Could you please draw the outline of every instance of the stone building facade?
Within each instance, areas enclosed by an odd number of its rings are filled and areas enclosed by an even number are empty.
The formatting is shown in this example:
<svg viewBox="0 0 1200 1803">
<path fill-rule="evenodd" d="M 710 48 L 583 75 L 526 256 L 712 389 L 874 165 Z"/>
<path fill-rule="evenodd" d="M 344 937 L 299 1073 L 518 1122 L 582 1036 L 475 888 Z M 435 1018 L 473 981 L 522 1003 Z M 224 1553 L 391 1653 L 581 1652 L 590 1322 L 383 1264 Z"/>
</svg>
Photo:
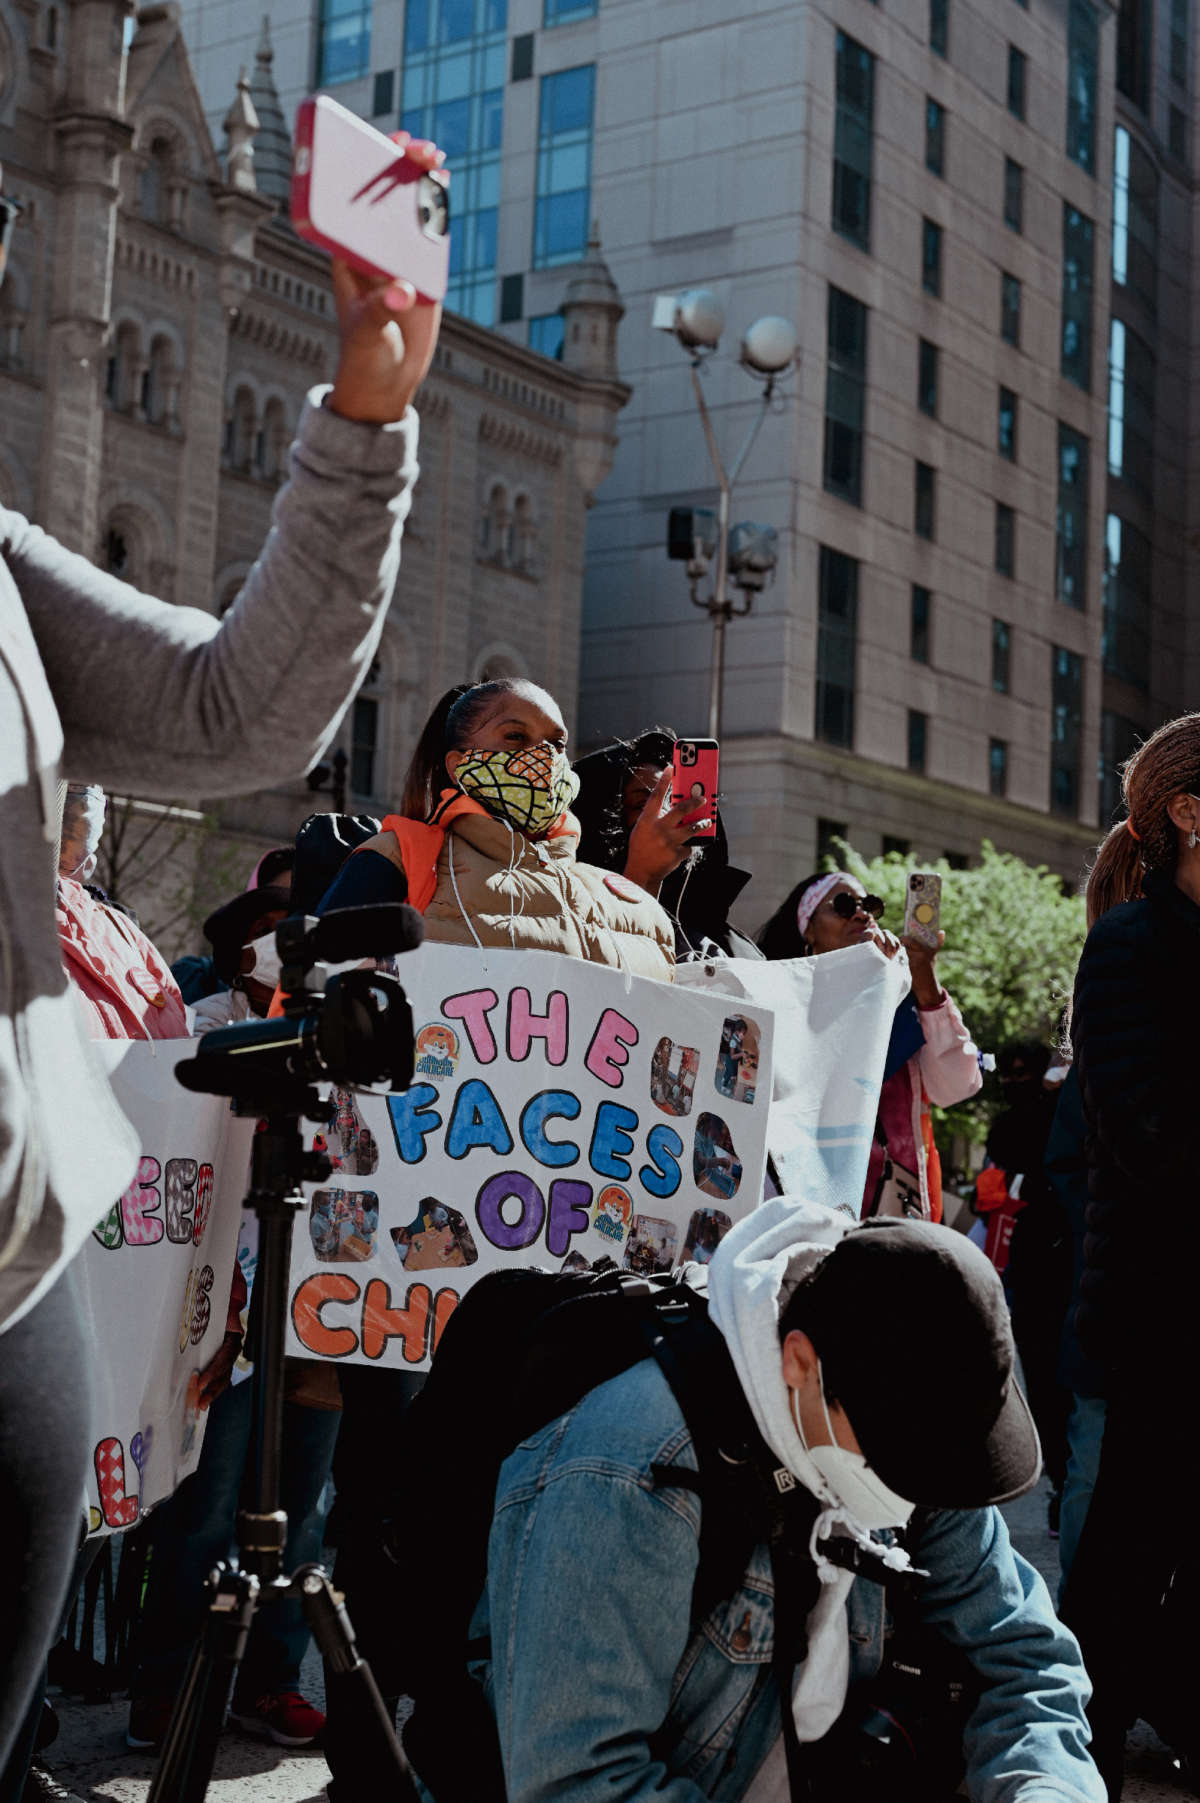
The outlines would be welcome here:
<svg viewBox="0 0 1200 1803">
<path fill-rule="evenodd" d="M 119 0 L 0 0 L 0 153 L 6 194 L 22 204 L 0 306 L 0 502 L 27 514 L 66 544 L 163 599 L 220 613 L 231 603 L 265 538 L 292 431 L 308 388 L 329 378 L 337 350 L 326 258 L 295 235 L 286 216 L 289 138 L 274 92 L 268 40 L 230 97 L 224 157 L 218 156 L 193 78 L 175 4 L 149 5 L 131 19 Z M 347 807 L 381 812 L 397 794 L 409 752 L 432 701 L 449 684 L 487 672 L 528 673 L 557 695 L 570 716 L 577 696 L 586 511 L 613 458 L 617 414 L 629 396 L 616 375 L 615 334 L 622 307 L 596 249 L 565 299 L 573 352 L 560 366 L 450 314 L 421 401 L 421 475 L 404 547 L 401 577 L 375 668 L 341 729 Z M 223 804 L 212 825 L 191 834 L 198 887 L 192 921 L 229 885 L 240 885 L 263 848 L 290 839 L 303 815 L 334 800 L 329 781 L 318 794 L 305 783 Z M 176 922 L 175 942 L 196 935 Z"/>
</svg>

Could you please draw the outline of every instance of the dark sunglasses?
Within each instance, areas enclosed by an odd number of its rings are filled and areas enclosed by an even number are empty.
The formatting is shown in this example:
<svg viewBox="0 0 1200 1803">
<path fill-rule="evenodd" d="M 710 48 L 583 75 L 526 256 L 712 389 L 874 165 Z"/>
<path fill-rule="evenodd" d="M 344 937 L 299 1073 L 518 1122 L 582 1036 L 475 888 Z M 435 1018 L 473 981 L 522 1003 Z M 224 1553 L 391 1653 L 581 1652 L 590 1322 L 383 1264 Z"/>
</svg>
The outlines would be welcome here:
<svg viewBox="0 0 1200 1803">
<path fill-rule="evenodd" d="M 834 895 L 830 900 L 830 906 L 840 918 L 847 921 L 851 920 L 860 909 L 877 921 L 881 918 L 885 910 L 885 903 L 881 897 L 869 894 L 861 897 L 844 890 Z"/>
</svg>

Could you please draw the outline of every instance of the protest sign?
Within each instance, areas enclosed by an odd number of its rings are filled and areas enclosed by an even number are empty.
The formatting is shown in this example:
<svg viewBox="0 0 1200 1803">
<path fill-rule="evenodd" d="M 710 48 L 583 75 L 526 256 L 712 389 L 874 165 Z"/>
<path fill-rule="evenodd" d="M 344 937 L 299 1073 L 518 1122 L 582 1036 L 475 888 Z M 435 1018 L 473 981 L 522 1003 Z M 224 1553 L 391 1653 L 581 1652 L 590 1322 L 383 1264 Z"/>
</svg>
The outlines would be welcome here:
<svg viewBox="0 0 1200 1803">
<path fill-rule="evenodd" d="M 768 1149 L 781 1192 L 839 1208 L 857 1220 L 860 1214 L 882 1078 L 896 1008 L 911 986 L 907 958 L 902 951 L 890 959 L 871 943 L 792 961 L 720 960 L 695 962 L 678 967 L 675 985 L 731 999 L 725 1004 L 770 1005 L 775 1011 L 772 1094 L 768 1128 Z"/>
<path fill-rule="evenodd" d="M 769 1006 L 740 1004 L 548 953 L 490 952 L 429 944 L 400 966 L 417 1027 L 417 1064 L 412 1089 L 386 1098 L 337 1092 L 337 1114 L 325 1137 L 336 1168 L 329 1181 L 313 1187 L 293 1240 L 289 1353 L 402 1369 L 425 1369 L 441 1331 L 465 1289 L 485 1272 L 533 1264 L 556 1270 L 588 1267 L 605 1258 L 636 1273 L 668 1272 L 686 1258 L 706 1262 L 730 1225 L 762 1199 L 773 1024 Z"/>
<path fill-rule="evenodd" d="M 92 1533 L 105 1534 L 131 1527 L 146 1510 L 169 1495 L 198 1462 L 206 1417 L 197 1404 L 199 1374 L 222 1345 L 253 1124 L 233 1118 L 227 1099 L 188 1093 L 174 1079 L 175 1064 L 195 1051 L 193 1041 L 99 1041 L 94 1048 L 108 1071 L 117 1100 L 139 1134 L 141 1155 L 134 1180 L 97 1225 L 76 1262 L 80 1298 L 96 1353 L 94 1371 L 96 1437 L 88 1476 L 89 1527 Z"/>
</svg>

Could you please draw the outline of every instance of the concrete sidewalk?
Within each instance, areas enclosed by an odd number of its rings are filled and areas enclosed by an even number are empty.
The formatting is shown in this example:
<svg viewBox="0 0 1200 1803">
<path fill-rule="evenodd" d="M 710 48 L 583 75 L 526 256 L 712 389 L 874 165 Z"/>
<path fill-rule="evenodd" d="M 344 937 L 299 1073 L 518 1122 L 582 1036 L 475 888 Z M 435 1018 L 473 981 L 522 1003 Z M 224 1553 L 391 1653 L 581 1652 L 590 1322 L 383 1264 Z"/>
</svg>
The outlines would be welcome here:
<svg viewBox="0 0 1200 1803">
<path fill-rule="evenodd" d="M 132 1753 L 123 1745 L 128 1703 L 90 1705 L 56 1698 L 62 1724 L 60 1736 L 44 1757 L 55 1778 L 86 1803 L 144 1803 L 155 1764 L 150 1756 Z M 320 1797 L 329 1772 L 319 1751 L 279 1749 L 230 1727 L 222 1737 L 210 1796 L 214 1803 L 305 1803 Z M 1178 1784 L 1168 1750 L 1141 1724 L 1130 1743 L 1123 1803 L 1172 1803 L 1193 1793 Z M 1057 1544 L 1046 1532 L 1047 1490 L 1043 1486 L 1005 1511 L 1017 1546 L 1040 1570 L 1054 1593 L 1058 1580 Z M 302 1690 L 317 1705 L 324 1703 L 321 1663 L 311 1652 L 303 1673 Z"/>
</svg>

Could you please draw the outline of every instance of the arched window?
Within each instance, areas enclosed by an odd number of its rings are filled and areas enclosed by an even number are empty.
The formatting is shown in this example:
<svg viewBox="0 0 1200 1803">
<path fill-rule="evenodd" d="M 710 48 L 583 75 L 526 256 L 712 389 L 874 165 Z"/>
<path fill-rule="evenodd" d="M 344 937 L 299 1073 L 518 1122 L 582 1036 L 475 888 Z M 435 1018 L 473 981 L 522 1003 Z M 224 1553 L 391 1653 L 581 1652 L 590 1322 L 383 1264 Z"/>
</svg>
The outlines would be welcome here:
<svg viewBox="0 0 1200 1803">
<path fill-rule="evenodd" d="M 143 218 L 176 229 L 182 224 L 186 181 L 183 156 L 179 145 L 163 133 L 152 138 L 138 177 L 138 208 Z"/>
<path fill-rule="evenodd" d="M 512 563 L 515 568 L 527 574 L 534 572 L 536 562 L 537 530 L 533 518 L 532 505 L 527 495 L 518 496 L 514 506 L 512 529 Z"/>
<path fill-rule="evenodd" d="M 351 794 L 368 799 L 380 794 L 386 781 L 384 730 L 386 707 L 386 684 L 381 659 L 377 656 L 374 660 L 362 688 L 354 701 L 351 714 L 351 736 L 349 772 Z"/>
<path fill-rule="evenodd" d="M 289 435 L 283 402 L 273 397 L 264 408 L 261 427 L 256 440 L 256 469 L 266 480 L 277 481 L 284 477 L 289 440 Z"/>
<path fill-rule="evenodd" d="M 503 564 L 510 561 L 512 521 L 507 492 L 502 483 L 495 483 L 490 491 L 481 521 L 481 554 L 490 561 Z"/>
<path fill-rule="evenodd" d="M 117 411 L 130 412 L 141 399 L 142 376 L 141 365 L 141 334 L 136 324 L 127 321 L 118 327 L 106 364 L 105 398 L 108 405 Z"/>
<path fill-rule="evenodd" d="M 250 470 L 255 449 L 256 427 L 256 406 L 253 394 L 249 388 L 242 386 L 236 391 L 226 425 L 226 463 L 234 470 L 246 472 Z"/>
</svg>

